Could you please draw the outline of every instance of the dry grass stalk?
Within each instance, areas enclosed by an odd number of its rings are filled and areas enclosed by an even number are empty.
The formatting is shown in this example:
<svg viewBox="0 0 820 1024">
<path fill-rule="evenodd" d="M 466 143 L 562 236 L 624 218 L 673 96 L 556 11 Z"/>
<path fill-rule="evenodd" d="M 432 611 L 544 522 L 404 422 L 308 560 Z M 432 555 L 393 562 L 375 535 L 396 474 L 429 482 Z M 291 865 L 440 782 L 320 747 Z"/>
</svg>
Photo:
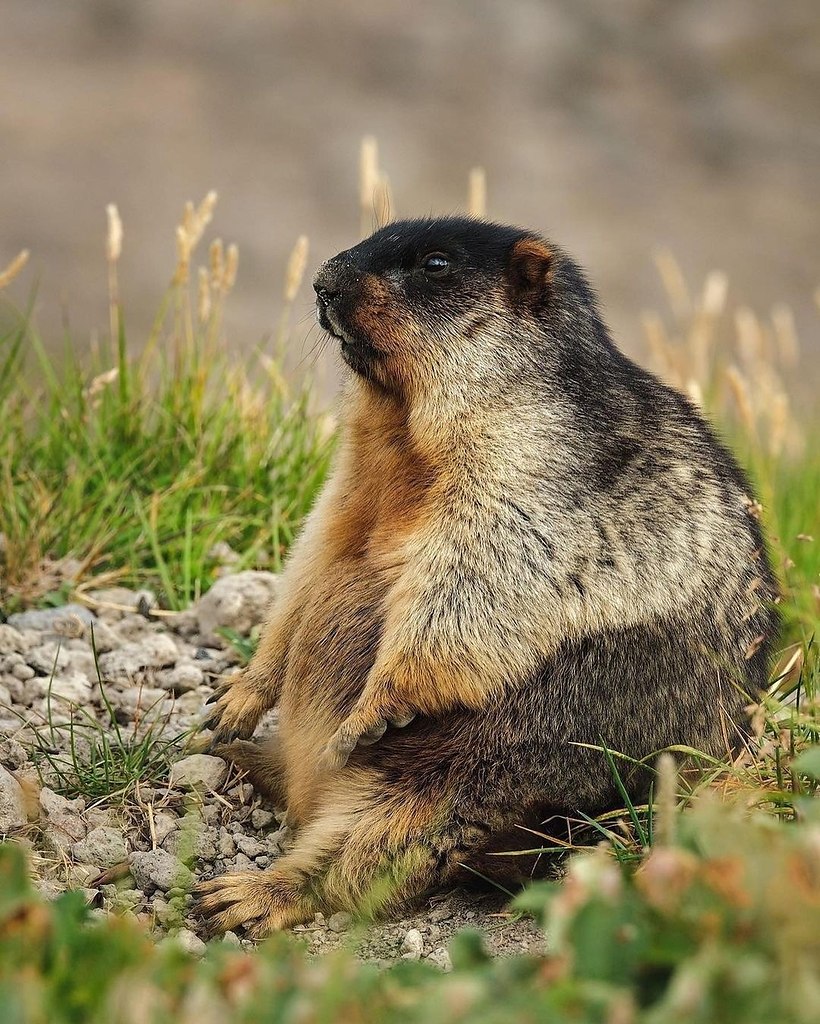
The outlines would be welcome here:
<svg viewBox="0 0 820 1024">
<path fill-rule="evenodd" d="M 663 753 L 658 757 L 656 772 L 657 781 L 655 795 L 655 841 L 657 845 L 670 847 L 674 845 L 676 836 L 678 779 L 676 761 L 671 753 Z"/>
<path fill-rule="evenodd" d="M 108 204 L 106 208 L 107 221 L 108 227 L 106 248 L 107 258 L 110 263 L 116 263 L 121 256 L 123 236 L 123 228 L 121 219 L 116 204 Z"/>
<path fill-rule="evenodd" d="M 477 167 L 470 170 L 468 182 L 468 212 L 471 217 L 484 218 L 487 214 L 487 191 L 486 174 L 483 167 Z"/>
<path fill-rule="evenodd" d="M 393 202 L 392 193 L 388 177 L 384 174 L 380 174 L 375 190 L 373 203 L 374 207 L 374 219 L 376 228 L 381 228 L 392 220 Z"/>
<path fill-rule="evenodd" d="M 197 310 L 198 319 L 200 324 L 206 324 L 210 318 L 212 306 L 209 273 L 209 269 L 201 265 L 198 269 Z"/>
<path fill-rule="evenodd" d="M 9 285 L 19 274 L 28 262 L 30 254 L 28 250 L 22 250 L 0 273 L 0 290 Z"/>
<path fill-rule="evenodd" d="M 665 248 L 654 252 L 654 259 L 674 315 L 679 320 L 684 320 L 691 312 L 692 304 L 685 278 L 679 264 L 672 253 Z"/>
<path fill-rule="evenodd" d="M 295 299 L 303 280 L 307 264 L 309 249 L 308 237 L 302 234 L 297 240 L 289 257 L 286 269 L 285 288 L 285 301 L 289 306 Z"/>
<path fill-rule="evenodd" d="M 359 194 L 362 234 L 368 233 L 372 220 L 374 199 L 380 176 L 377 140 L 371 136 L 365 136 L 362 140 L 360 151 L 359 180 Z"/>
<path fill-rule="evenodd" d="M 643 327 L 654 368 L 668 381 L 689 395 L 695 403 L 712 411 L 723 402 L 729 401 L 729 409 L 752 440 L 764 441 L 769 455 L 796 454 L 802 449 L 802 438 L 795 421 L 781 376 L 781 367 L 792 369 L 798 362 L 799 350 L 792 314 L 785 306 L 773 309 L 770 328 L 763 324 L 750 308 L 740 307 L 732 312 L 737 363 L 728 362 L 718 348 L 718 339 L 725 325 L 728 282 L 725 273 L 714 271 L 708 275 L 696 303 L 692 304 L 689 291 L 678 264 L 668 252 L 661 252 L 656 258 L 673 313 L 674 326 L 670 332 L 656 313 L 643 314 Z"/>
</svg>

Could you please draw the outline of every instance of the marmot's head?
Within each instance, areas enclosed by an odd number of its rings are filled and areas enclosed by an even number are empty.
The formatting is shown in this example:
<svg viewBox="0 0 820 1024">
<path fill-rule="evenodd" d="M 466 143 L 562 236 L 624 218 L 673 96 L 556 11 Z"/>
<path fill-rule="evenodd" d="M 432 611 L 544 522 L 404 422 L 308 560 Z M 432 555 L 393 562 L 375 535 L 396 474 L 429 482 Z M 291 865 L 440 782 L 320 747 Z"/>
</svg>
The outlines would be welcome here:
<svg viewBox="0 0 820 1024">
<path fill-rule="evenodd" d="M 608 343 L 589 287 L 577 266 L 557 248 L 531 232 L 472 219 L 454 217 L 393 222 L 321 266 L 314 279 L 320 325 L 341 341 L 342 356 L 352 369 L 380 389 L 412 399 L 434 389 L 438 396 L 457 395 L 469 384 L 480 383 L 491 393 L 531 379 L 542 382 L 567 362 Z"/>
</svg>

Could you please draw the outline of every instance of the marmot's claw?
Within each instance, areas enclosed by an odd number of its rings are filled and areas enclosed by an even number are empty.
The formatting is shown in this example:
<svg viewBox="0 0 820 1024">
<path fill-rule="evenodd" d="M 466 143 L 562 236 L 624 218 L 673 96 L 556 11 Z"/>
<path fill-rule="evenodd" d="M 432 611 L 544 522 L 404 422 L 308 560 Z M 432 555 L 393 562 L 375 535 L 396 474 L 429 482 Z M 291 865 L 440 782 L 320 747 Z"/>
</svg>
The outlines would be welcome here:
<svg viewBox="0 0 820 1024">
<path fill-rule="evenodd" d="M 416 713 L 408 713 L 404 715 L 391 718 L 388 720 L 390 725 L 395 728 L 404 728 L 410 724 L 416 717 Z"/>
<path fill-rule="evenodd" d="M 358 745 L 362 745 L 367 746 L 372 745 L 378 741 L 384 734 L 389 723 L 385 720 L 381 720 L 360 735 L 357 741 Z"/>
<path fill-rule="evenodd" d="M 350 756 L 357 746 L 371 746 L 378 742 L 384 735 L 389 725 L 395 728 L 404 728 L 416 718 L 415 713 L 405 713 L 384 719 L 380 719 L 361 731 L 349 721 L 341 726 L 330 740 L 321 757 L 321 766 L 323 770 L 337 770 L 346 764 Z"/>
</svg>

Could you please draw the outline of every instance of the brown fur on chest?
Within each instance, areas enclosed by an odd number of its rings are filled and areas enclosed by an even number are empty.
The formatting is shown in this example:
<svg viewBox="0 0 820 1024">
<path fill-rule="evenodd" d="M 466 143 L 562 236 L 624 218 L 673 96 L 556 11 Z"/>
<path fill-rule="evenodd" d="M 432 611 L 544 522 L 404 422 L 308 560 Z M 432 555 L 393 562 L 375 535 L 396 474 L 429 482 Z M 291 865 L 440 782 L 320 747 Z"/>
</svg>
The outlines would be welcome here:
<svg viewBox="0 0 820 1024">
<path fill-rule="evenodd" d="M 414 452 L 407 437 L 406 414 L 394 403 L 373 402 L 359 410 L 351 425 L 341 457 L 346 469 L 337 506 L 331 509 L 323 531 L 327 548 L 322 574 L 312 582 L 298 627 L 289 645 L 285 679 L 280 702 L 280 729 L 291 811 L 302 815 L 314 799 L 315 765 L 323 749 L 360 694 L 376 656 L 385 614 L 384 599 L 406 565 L 403 547 L 409 535 L 425 527 L 435 496 L 436 470 Z"/>
</svg>

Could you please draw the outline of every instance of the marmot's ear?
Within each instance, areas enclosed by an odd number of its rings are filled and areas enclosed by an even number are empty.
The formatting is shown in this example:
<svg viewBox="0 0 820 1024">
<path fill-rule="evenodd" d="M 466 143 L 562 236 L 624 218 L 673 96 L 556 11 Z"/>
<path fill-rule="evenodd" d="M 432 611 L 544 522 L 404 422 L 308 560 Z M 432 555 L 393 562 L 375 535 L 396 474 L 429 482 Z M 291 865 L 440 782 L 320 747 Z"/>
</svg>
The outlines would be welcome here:
<svg viewBox="0 0 820 1024">
<path fill-rule="evenodd" d="M 548 286 L 554 255 L 544 242 L 534 237 L 524 237 L 515 242 L 510 251 L 508 269 L 508 276 L 513 295 L 523 299 L 536 298 L 544 294 Z"/>
</svg>

